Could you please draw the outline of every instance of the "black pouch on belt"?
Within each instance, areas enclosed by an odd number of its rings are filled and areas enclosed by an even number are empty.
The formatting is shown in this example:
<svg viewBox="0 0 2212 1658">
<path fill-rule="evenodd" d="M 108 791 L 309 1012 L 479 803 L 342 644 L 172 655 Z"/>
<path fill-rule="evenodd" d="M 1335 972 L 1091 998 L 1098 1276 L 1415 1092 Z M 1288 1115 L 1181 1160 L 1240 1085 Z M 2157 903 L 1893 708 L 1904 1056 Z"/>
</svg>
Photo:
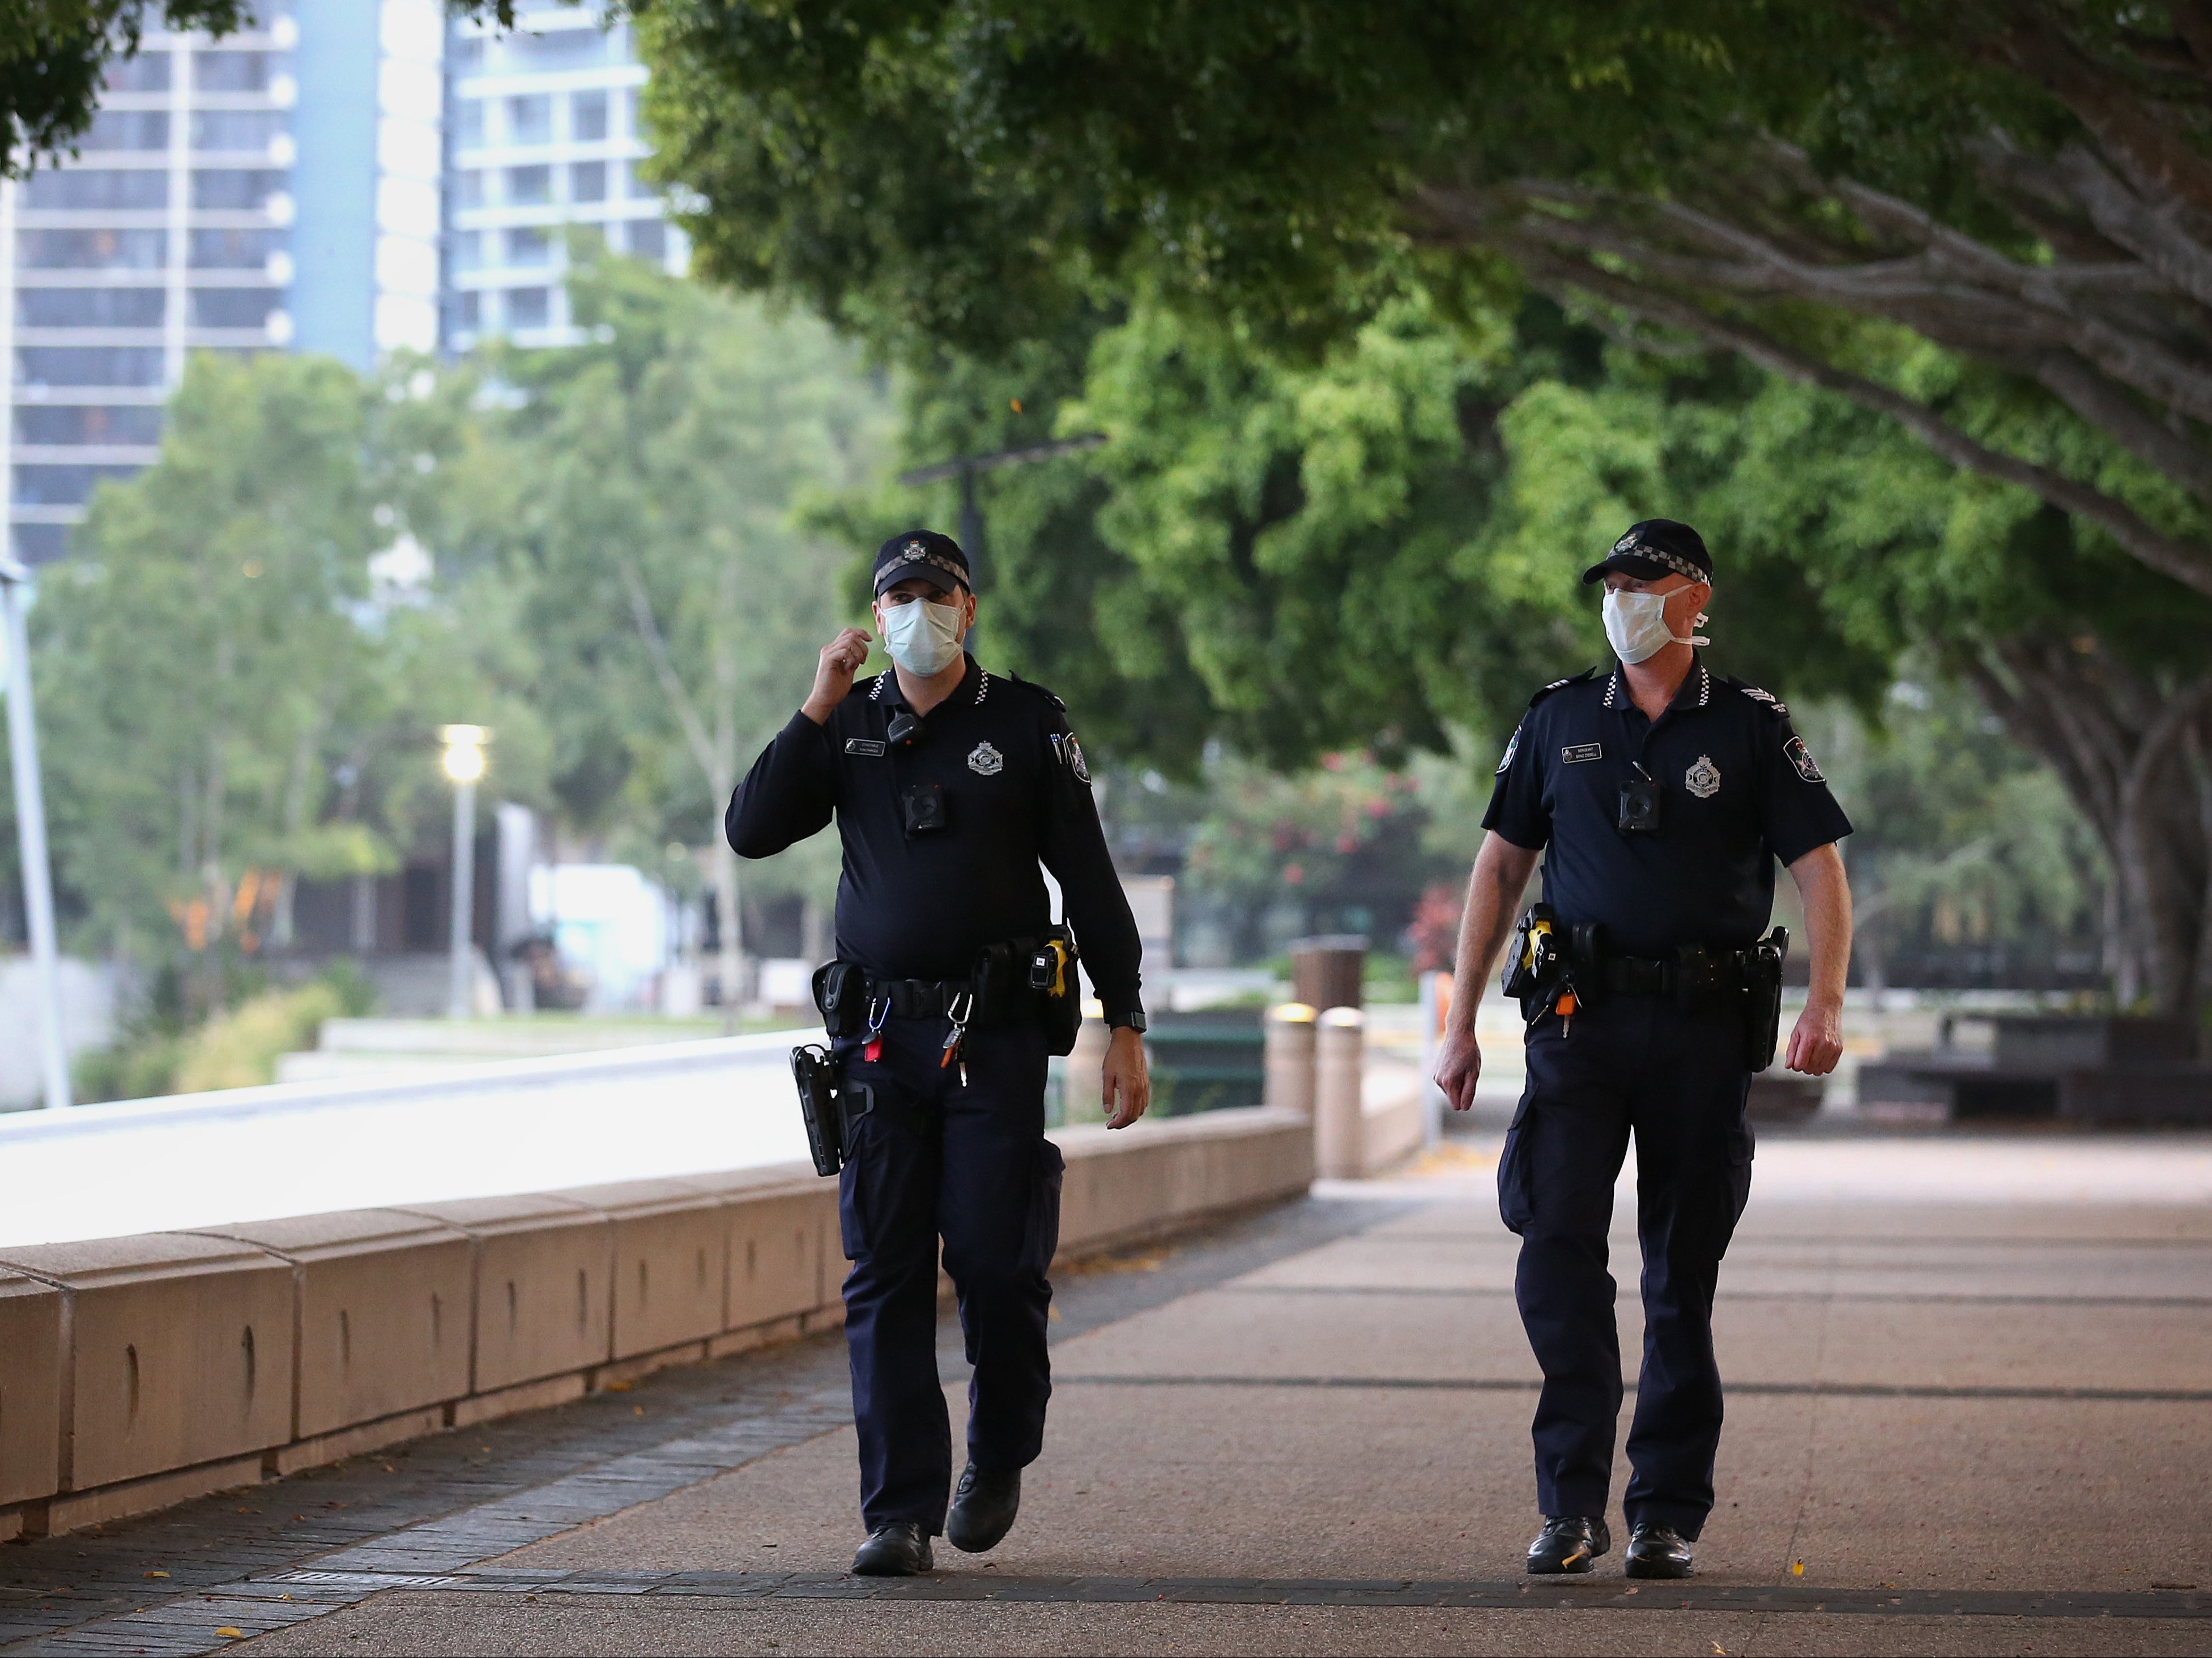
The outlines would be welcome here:
<svg viewBox="0 0 2212 1658">
<path fill-rule="evenodd" d="M 1773 1061 L 1778 1043 L 1783 969 L 1790 939 L 1788 929 L 1777 926 L 1767 938 L 1741 954 L 1745 1014 L 1746 1064 L 1753 1073 L 1765 1070 Z"/>
<path fill-rule="evenodd" d="M 826 1032 L 833 1040 L 858 1037 L 866 1032 L 867 1015 L 867 988 L 866 971 L 857 963 L 834 960 L 817 969 L 811 980 L 814 1000 L 823 1018 Z"/>
</svg>

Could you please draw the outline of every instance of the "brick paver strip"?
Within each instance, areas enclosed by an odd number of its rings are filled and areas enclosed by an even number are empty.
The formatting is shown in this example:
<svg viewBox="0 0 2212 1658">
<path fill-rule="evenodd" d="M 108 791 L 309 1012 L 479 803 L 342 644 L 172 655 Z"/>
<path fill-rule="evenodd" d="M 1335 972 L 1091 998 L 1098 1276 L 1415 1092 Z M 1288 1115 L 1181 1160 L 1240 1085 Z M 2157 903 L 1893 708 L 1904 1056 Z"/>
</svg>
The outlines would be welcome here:
<svg viewBox="0 0 2212 1658">
<path fill-rule="evenodd" d="M 2138 1389 L 2090 1387 L 1954 1386 L 1872 1383 L 1729 1382 L 1726 1390 L 1732 1394 L 1796 1397 L 2108 1402 L 2212 1403 L 2212 1389 Z M 1429 1377 L 1202 1375 L 1054 1375 L 1056 1387 L 1237 1388 L 1266 1389 L 1367 1389 L 1535 1393 L 1542 1385 L 1540 1379 Z M 1628 1394 L 1638 1391 L 1632 1379 L 1623 1383 Z"/>
<path fill-rule="evenodd" d="M 850 1421 L 842 1339 L 832 1334 L 712 1363 L 676 1368 L 568 1405 L 453 1431 L 114 1525 L 0 1549 L 0 1654 L 193 1658 L 232 1644 L 220 1627 L 258 1634 L 329 1613 L 416 1578 L 427 1582 L 724 1473 Z M 1082 1333 L 1404 1213 L 1412 1204 L 1325 1205 L 1306 1200 L 1140 1253 L 1135 1271 L 1079 1269 L 1056 1275 L 1054 1340 Z M 272 1582 L 311 1565 L 322 1581 Z M 490 1584 L 502 1575 L 494 1568 L 472 1573 L 471 1582 Z"/>
<path fill-rule="evenodd" d="M 1545 1611 L 1594 1609 L 1983 1617 L 2197 1619 L 2212 1617 L 2212 1593 L 2153 1590 L 2103 1593 L 2001 1590 L 1899 1590 L 1658 1583 L 1633 1585 L 1612 1578 L 1554 1583 L 1396 1581 L 965 1575 L 903 1579 L 863 1579 L 844 1574 L 507 1570 L 495 1573 L 462 1571 L 437 1576 L 303 1572 L 283 1574 L 252 1586 L 258 1592 L 295 1582 L 312 1592 L 344 1590 L 362 1598 L 389 1589 L 408 1588 L 501 1594 L 678 1596 L 791 1600 L 844 1600 L 1081 1604 L 1169 1601 L 1182 1604 L 1470 1608 Z"/>
</svg>

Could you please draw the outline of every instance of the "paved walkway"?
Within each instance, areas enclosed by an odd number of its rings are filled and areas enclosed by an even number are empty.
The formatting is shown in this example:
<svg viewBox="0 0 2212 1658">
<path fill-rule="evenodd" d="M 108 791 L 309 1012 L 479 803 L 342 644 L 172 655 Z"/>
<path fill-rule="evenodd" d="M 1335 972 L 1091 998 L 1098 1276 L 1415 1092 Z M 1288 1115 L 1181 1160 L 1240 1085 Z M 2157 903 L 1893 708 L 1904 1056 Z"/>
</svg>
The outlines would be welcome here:
<svg viewBox="0 0 2212 1658">
<path fill-rule="evenodd" d="M 2177 1139 L 2063 1142 L 2094 1175 L 2058 1197 L 2015 1192 L 2022 1148 L 1895 1139 L 1836 1146 L 1852 1174 L 1830 1191 L 1789 1174 L 1822 1143 L 1777 1141 L 1724 1273 L 1718 1328 L 1732 1394 L 1715 1514 L 1688 1585 L 1627 1585 L 1613 1555 L 1590 1580 L 1531 1582 L 1518 1569 L 1534 1519 L 1527 1429 L 1534 1372 L 1510 1297 L 1514 1247 L 1486 1196 L 1481 1144 L 1355 1197 L 1339 1188 L 1254 1223 L 1063 1282 L 1053 1426 L 1015 1533 L 981 1559 L 941 1547 L 937 1579 L 885 1585 L 842 1576 L 855 1538 L 853 1453 L 834 1342 L 656 1378 L 616 1394 L 111 1533 L 7 1551 L 0 1619 L 71 1570 L 92 1620 L 58 1617 L 16 1650 L 191 1653 L 238 1643 L 252 1653 L 2200 1653 L 2212 1648 L 2212 1208 L 2172 1199 L 2212 1169 L 2212 1143 Z M 349 1503 L 343 1534 L 306 1535 L 319 1500 Z M 255 1509 L 251 1571 L 220 1512 Z M 118 1585 L 130 1567 L 156 1559 L 170 1581 Z M 1879 1201 L 1883 1163 L 1913 1202 Z"/>
</svg>

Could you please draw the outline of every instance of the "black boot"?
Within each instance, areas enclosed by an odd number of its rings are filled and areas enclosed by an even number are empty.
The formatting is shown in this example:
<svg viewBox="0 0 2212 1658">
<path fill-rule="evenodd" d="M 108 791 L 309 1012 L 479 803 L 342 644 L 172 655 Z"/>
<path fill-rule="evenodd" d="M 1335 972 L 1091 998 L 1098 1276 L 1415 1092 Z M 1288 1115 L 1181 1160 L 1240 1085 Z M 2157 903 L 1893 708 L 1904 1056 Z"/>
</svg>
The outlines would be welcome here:
<svg viewBox="0 0 2212 1658">
<path fill-rule="evenodd" d="M 1692 1546 L 1670 1527 L 1650 1523 L 1635 1524 L 1625 1558 L 1625 1576 L 1632 1578 L 1681 1579 L 1693 1576 Z"/>
<path fill-rule="evenodd" d="M 890 1521 L 876 1528 L 857 1551 L 852 1570 L 855 1575 L 889 1576 L 915 1576 L 930 1572 L 933 1564 L 930 1540 L 918 1523 L 911 1521 Z"/>
<path fill-rule="evenodd" d="M 946 1538 L 957 1547 L 969 1553 L 988 1551 L 1001 1541 L 1014 1523 L 1019 1507 L 1021 1474 L 1018 1469 L 1000 1473 L 985 1472 L 970 1461 L 957 1485 L 946 1525 Z"/>
<path fill-rule="evenodd" d="M 1576 1516 L 1547 1516 L 1544 1527 L 1530 1546 L 1526 1557 L 1526 1570 L 1532 1575 L 1582 1574 L 1592 1571 L 1595 1558 L 1609 1551 L 1611 1535 L 1603 1518 Z"/>
</svg>

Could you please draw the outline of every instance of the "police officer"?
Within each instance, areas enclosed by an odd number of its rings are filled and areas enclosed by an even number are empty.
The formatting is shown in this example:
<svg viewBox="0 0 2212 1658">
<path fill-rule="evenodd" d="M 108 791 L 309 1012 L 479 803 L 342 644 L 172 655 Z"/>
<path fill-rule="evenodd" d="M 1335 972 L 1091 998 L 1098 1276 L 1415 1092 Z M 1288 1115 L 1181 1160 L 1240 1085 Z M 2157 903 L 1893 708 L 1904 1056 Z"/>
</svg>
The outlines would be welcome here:
<svg viewBox="0 0 2212 1658">
<path fill-rule="evenodd" d="M 936 1533 L 971 1552 L 994 1547 L 1015 1521 L 1022 1468 L 1039 1455 L 1048 1388 L 1047 1269 L 1056 1248 L 1062 1159 L 1042 1133 L 1048 1042 L 1024 981 L 998 1010 L 974 1005 L 975 967 L 983 951 L 1012 943 L 1024 966 L 1052 922 L 1040 863 L 1058 879 L 1078 946 L 1112 1029 L 1102 1080 L 1109 1128 L 1135 1122 L 1148 1105 L 1138 931 L 1103 840 L 1084 756 L 1056 697 L 1035 684 L 988 674 L 962 647 L 977 610 L 966 554 L 949 536 L 916 530 L 884 542 L 874 562 L 874 617 L 894 670 L 856 684 L 872 635 L 848 628 L 822 651 L 811 693 L 735 791 L 725 819 L 728 841 L 741 857 L 767 857 L 837 821 L 844 850 L 836 924 L 838 957 L 865 975 L 869 1028 L 832 1043 L 848 1102 L 840 1199 L 848 1346 L 866 1530 L 853 1570 L 887 1576 L 929 1571 Z M 935 1361 L 939 1242 L 953 1282 L 970 1364 L 968 1461 L 949 1512 L 951 1429 Z"/>
<path fill-rule="evenodd" d="M 1812 958 L 1809 998 L 1787 1048 L 1790 1068 L 1823 1075 L 1837 1064 L 1851 914 L 1838 841 L 1851 828 L 1782 704 L 1766 691 L 1711 672 L 1693 649 L 1713 590 L 1711 558 L 1696 531 L 1674 520 L 1649 519 L 1633 525 L 1583 580 L 1604 583 L 1603 621 L 1619 664 L 1548 685 L 1534 698 L 1501 762 L 1471 883 L 1437 1080 L 1458 1110 L 1471 1105 L 1480 1067 L 1474 1018 L 1485 977 L 1506 943 L 1540 852 L 1559 969 L 1528 1002 L 1527 1084 L 1498 1164 L 1504 1223 L 1522 1237 L 1516 1298 L 1544 1379 L 1532 1430 L 1542 1527 L 1527 1554 L 1529 1573 L 1586 1572 L 1611 1544 L 1605 1515 L 1623 1379 L 1607 1244 L 1614 1182 L 1634 1134 L 1646 1339 L 1628 1450 L 1626 1576 L 1686 1577 L 1708 1511 L 1723 1407 L 1710 1326 L 1718 1266 L 1748 1193 L 1753 1141 L 1745 1117 L 1750 1074 L 1773 1029 L 1749 1030 L 1745 980 L 1771 916 L 1775 860 L 1787 866 L 1803 896 Z"/>
</svg>

